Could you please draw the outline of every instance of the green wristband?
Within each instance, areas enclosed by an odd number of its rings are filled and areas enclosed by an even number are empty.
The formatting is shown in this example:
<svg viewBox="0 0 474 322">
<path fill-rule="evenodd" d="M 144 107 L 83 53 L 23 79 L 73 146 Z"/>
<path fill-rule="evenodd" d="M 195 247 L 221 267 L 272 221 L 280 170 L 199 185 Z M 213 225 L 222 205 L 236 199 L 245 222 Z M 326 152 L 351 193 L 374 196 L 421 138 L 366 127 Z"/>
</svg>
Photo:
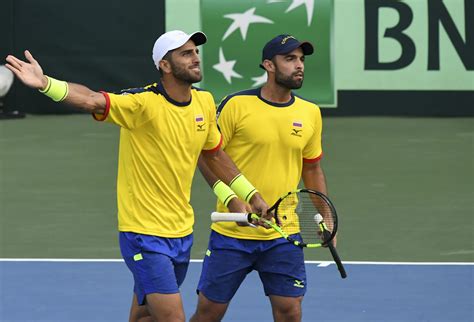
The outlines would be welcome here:
<svg viewBox="0 0 474 322">
<path fill-rule="evenodd" d="M 213 185 L 213 190 L 216 195 L 221 202 L 227 207 L 228 204 L 232 199 L 237 197 L 237 196 L 232 189 L 223 182 L 219 180 Z"/>
<path fill-rule="evenodd" d="M 60 81 L 56 79 L 46 76 L 46 77 L 48 81 L 46 88 L 43 90 L 39 90 L 40 92 L 49 97 L 56 102 L 58 102 L 62 101 L 67 97 L 68 93 L 68 83 L 64 81 Z"/>
<path fill-rule="evenodd" d="M 230 186 L 231 188 L 239 197 L 247 202 L 251 199 L 254 194 L 258 192 L 256 188 L 241 174 L 239 174 L 230 182 Z"/>
</svg>

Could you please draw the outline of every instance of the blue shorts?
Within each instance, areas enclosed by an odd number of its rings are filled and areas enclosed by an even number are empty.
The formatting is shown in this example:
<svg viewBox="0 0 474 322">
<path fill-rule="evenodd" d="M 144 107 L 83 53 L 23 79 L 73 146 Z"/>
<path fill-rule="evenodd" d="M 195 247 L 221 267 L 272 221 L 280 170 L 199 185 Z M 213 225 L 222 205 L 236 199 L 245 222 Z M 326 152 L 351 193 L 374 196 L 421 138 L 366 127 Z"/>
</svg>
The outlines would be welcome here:
<svg viewBox="0 0 474 322">
<path fill-rule="evenodd" d="M 263 285 L 265 294 L 289 297 L 296 297 L 303 296 L 306 291 L 306 276 L 303 250 L 281 238 L 267 241 L 245 240 L 228 237 L 212 231 L 210 237 L 208 250 L 204 259 L 202 271 L 197 291 L 203 293 L 209 300 L 219 303 L 229 303 L 248 273 L 254 270 L 258 272 Z M 301 241 L 299 234 L 291 237 Z"/>
<path fill-rule="evenodd" d="M 123 257 L 134 278 L 134 291 L 137 296 L 138 304 L 141 305 L 145 304 L 145 295 L 153 293 L 172 294 L 179 293 L 179 288 L 183 281 L 186 275 L 190 259 L 190 253 L 193 240 L 193 234 L 180 238 L 165 238 L 129 232 L 119 232 L 119 238 L 120 248 Z"/>
</svg>

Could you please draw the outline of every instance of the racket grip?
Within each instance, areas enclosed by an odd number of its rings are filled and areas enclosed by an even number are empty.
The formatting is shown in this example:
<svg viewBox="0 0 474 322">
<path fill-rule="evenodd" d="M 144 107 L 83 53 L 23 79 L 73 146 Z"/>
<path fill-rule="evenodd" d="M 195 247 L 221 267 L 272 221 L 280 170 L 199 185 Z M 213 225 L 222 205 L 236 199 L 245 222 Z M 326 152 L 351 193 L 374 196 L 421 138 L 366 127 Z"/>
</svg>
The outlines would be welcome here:
<svg viewBox="0 0 474 322">
<path fill-rule="evenodd" d="M 347 277 L 347 274 L 344 267 L 336 250 L 331 241 L 328 245 L 328 247 L 335 262 L 340 273 L 341 277 L 343 279 Z"/>
<path fill-rule="evenodd" d="M 211 221 L 214 222 L 238 222 L 249 223 L 249 218 L 250 214 L 244 213 L 232 213 L 212 212 L 211 215 Z"/>
<path fill-rule="evenodd" d="M 331 240 L 327 245 L 334 260 L 340 273 L 342 279 L 347 278 L 347 274 L 339 256 Z M 324 239 L 327 240 L 331 237 L 331 233 L 329 231 L 325 230 L 323 232 Z"/>
</svg>

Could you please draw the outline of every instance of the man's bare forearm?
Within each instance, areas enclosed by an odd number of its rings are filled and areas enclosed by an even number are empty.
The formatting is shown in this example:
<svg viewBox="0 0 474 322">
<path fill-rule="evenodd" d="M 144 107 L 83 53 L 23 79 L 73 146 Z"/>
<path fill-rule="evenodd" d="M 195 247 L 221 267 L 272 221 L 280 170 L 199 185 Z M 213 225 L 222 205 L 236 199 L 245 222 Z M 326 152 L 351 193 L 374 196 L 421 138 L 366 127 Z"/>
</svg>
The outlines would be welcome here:
<svg viewBox="0 0 474 322">
<path fill-rule="evenodd" d="M 82 85 L 73 83 L 69 83 L 49 77 L 44 74 L 39 62 L 35 60 L 31 53 L 25 49 L 25 55 L 26 61 L 19 59 L 13 55 L 9 55 L 5 58 L 7 63 L 5 66 L 14 73 L 17 78 L 27 86 L 39 90 L 46 95 L 55 101 L 62 101 L 81 110 L 91 113 L 104 114 L 106 109 L 106 99 L 101 93 L 95 92 Z"/>
<path fill-rule="evenodd" d="M 306 188 L 315 190 L 327 195 L 327 188 L 325 176 L 322 168 L 319 161 L 315 163 L 304 163 L 302 171 L 302 177 L 304 184 Z"/>
<path fill-rule="evenodd" d="M 227 154 L 223 150 L 219 149 L 219 150 L 213 153 L 205 152 L 202 153 L 198 162 L 199 169 L 210 186 L 212 186 L 219 179 L 225 183 L 229 184 L 231 180 L 237 176 L 240 172 L 236 166 Z"/>
<path fill-rule="evenodd" d="M 74 83 L 68 83 L 69 92 L 64 102 L 79 109 L 90 113 L 103 114 L 105 113 L 106 105 L 106 100 L 103 94 L 98 92 L 95 92 L 83 85 Z"/>
</svg>

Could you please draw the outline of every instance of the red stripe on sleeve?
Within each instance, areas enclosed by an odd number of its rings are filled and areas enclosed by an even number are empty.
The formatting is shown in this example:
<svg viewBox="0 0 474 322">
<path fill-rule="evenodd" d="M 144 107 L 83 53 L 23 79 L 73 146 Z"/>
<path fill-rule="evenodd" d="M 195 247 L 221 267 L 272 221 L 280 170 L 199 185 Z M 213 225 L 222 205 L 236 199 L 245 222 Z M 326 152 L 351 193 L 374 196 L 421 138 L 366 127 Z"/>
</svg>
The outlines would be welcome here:
<svg viewBox="0 0 474 322">
<path fill-rule="evenodd" d="M 202 150 L 203 152 L 210 153 L 216 152 L 221 147 L 223 142 L 222 135 L 220 136 L 220 140 L 217 146 L 212 149 L 208 150 Z"/>
<path fill-rule="evenodd" d="M 318 157 L 311 159 L 309 159 L 303 158 L 303 162 L 308 163 L 314 163 L 318 161 L 322 158 L 323 154 L 322 152 Z"/>
<path fill-rule="evenodd" d="M 104 114 L 100 114 L 92 113 L 93 118 L 98 121 L 104 121 L 107 117 L 109 113 L 110 107 L 110 98 L 107 92 L 101 91 L 99 92 L 104 96 L 106 101 L 106 105 Z"/>
</svg>

